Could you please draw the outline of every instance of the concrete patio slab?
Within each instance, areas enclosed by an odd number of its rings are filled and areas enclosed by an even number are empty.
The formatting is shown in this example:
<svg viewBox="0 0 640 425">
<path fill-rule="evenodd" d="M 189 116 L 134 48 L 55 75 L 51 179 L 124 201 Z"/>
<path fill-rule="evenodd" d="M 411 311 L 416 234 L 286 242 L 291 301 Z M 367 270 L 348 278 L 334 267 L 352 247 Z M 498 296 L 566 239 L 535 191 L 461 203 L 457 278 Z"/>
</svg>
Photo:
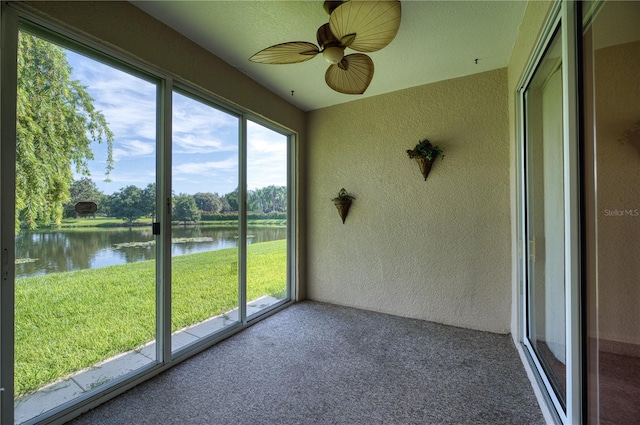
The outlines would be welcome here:
<svg viewBox="0 0 640 425">
<path fill-rule="evenodd" d="M 198 324 L 185 329 L 180 332 L 186 332 L 199 338 L 205 337 L 220 330 L 225 327 L 235 323 L 237 323 L 237 312 L 233 312 L 236 314 L 224 314 L 204 321 Z M 235 318 L 231 316 L 236 316 Z"/>
<path fill-rule="evenodd" d="M 200 339 L 197 336 L 185 331 L 180 331 L 172 334 L 171 342 L 172 352 L 177 350 L 190 344 Z"/>
<path fill-rule="evenodd" d="M 42 388 L 36 392 L 26 396 L 14 402 L 14 422 L 19 424 L 27 421 L 47 411 L 59 406 L 80 396 L 85 390 L 70 378 L 52 384 Z"/>
<path fill-rule="evenodd" d="M 107 360 L 87 370 L 74 375 L 72 379 L 86 391 L 89 391 L 99 386 L 112 381 L 128 373 L 150 364 L 154 362 L 152 359 L 136 351 L 131 351 Z"/>
</svg>

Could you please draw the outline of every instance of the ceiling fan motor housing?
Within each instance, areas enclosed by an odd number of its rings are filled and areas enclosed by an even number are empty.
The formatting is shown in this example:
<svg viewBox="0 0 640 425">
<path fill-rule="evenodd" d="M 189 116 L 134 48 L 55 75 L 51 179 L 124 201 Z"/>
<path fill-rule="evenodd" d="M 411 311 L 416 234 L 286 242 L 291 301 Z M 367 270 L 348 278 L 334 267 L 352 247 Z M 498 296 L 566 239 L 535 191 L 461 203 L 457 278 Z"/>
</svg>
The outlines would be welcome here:
<svg viewBox="0 0 640 425">
<path fill-rule="evenodd" d="M 339 46 L 331 46 L 326 48 L 323 52 L 323 56 L 328 63 L 332 64 L 337 64 L 343 59 L 344 55 L 344 49 Z"/>
</svg>

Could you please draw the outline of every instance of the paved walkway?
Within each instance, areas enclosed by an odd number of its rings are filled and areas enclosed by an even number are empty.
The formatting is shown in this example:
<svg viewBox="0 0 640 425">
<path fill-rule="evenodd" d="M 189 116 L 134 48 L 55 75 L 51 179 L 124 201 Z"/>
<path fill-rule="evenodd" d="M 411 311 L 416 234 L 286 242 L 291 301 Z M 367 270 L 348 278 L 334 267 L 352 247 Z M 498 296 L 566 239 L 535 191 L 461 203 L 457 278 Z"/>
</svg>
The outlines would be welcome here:
<svg viewBox="0 0 640 425">
<path fill-rule="evenodd" d="M 35 392 L 15 401 L 15 423 L 20 424 L 76 398 L 102 385 L 147 365 L 154 363 L 156 358 L 156 345 L 154 341 L 138 349 L 132 350 L 106 360 L 91 368 L 86 369 L 44 387 Z M 226 313 L 213 317 L 195 325 L 183 329 L 172 334 L 171 343 L 173 352 L 192 343 L 239 321 L 238 310 L 235 309 Z M 276 298 L 267 296 L 253 301 L 247 305 L 247 316 L 254 314 L 280 301 Z"/>
</svg>

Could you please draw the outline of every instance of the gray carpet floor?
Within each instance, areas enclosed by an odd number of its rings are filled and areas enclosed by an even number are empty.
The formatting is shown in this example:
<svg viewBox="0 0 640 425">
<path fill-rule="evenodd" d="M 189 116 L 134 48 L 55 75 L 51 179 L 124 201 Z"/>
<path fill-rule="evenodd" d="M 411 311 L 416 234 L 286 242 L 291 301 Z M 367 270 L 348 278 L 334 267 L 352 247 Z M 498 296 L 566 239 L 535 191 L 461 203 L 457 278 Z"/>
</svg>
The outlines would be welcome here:
<svg viewBox="0 0 640 425">
<path fill-rule="evenodd" d="M 287 308 L 85 414 L 73 421 L 73 425 L 94 424 L 545 424 L 540 409 L 510 336 L 470 330 L 328 304 L 306 301 Z"/>
</svg>

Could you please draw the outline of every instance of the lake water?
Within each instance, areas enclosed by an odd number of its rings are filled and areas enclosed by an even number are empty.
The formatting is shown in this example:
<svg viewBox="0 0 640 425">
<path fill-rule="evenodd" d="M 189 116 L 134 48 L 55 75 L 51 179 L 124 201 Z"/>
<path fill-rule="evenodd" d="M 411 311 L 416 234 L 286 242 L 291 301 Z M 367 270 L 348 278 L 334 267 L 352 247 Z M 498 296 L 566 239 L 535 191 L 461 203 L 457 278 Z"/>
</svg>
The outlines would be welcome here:
<svg viewBox="0 0 640 425">
<path fill-rule="evenodd" d="M 150 227 L 139 228 L 69 229 L 53 231 L 31 231 L 23 230 L 16 237 L 16 278 L 66 271 L 96 268 L 139 261 L 155 259 L 156 251 L 154 240 Z M 236 247 L 238 243 L 238 229 L 201 226 L 174 226 L 172 230 L 172 243 L 171 250 L 173 256 Z M 282 239 L 286 239 L 286 227 L 250 227 L 248 231 L 248 244 Z"/>
</svg>

